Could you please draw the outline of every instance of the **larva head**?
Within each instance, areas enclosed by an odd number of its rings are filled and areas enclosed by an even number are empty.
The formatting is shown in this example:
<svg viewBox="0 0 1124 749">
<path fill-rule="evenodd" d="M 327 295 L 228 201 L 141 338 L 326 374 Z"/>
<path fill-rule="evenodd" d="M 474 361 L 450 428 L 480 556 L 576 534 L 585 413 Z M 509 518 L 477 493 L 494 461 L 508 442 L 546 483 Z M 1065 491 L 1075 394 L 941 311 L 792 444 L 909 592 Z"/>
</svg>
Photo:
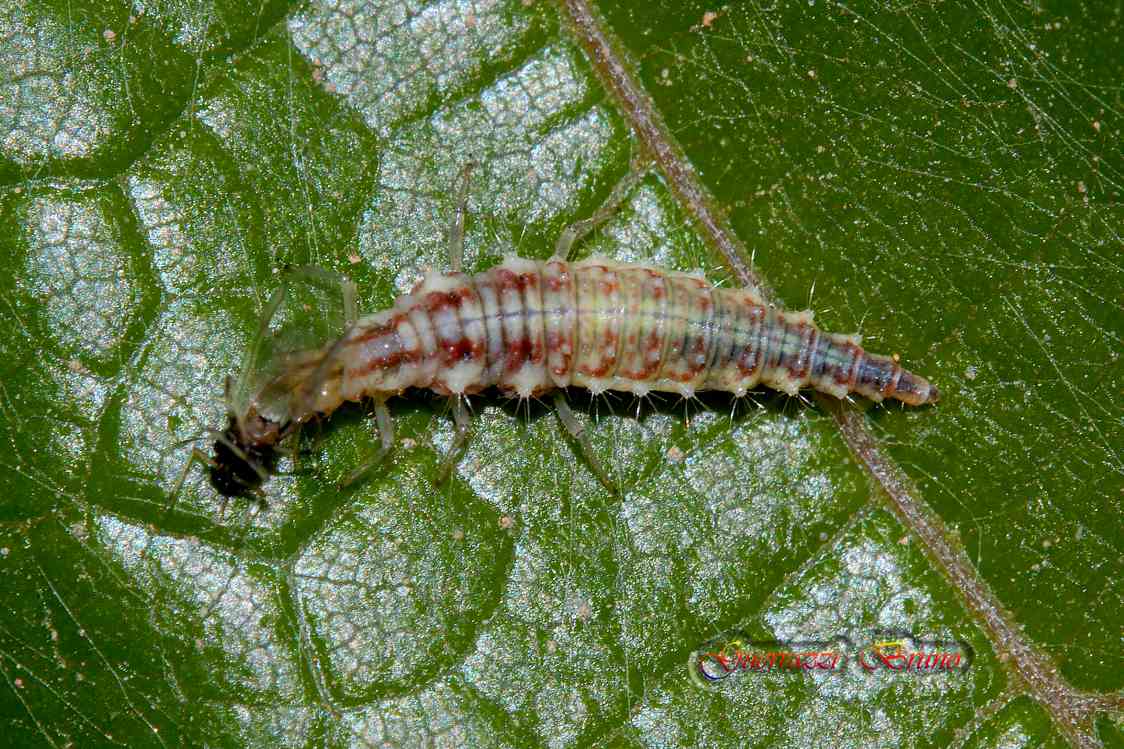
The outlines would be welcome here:
<svg viewBox="0 0 1124 749">
<path fill-rule="evenodd" d="M 249 417 L 241 423 L 231 415 L 226 430 L 216 439 L 209 469 L 210 484 L 224 497 L 244 497 L 257 491 L 275 467 L 277 456 L 275 445 L 281 435 L 277 423 L 258 416 Z"/>
</svg>

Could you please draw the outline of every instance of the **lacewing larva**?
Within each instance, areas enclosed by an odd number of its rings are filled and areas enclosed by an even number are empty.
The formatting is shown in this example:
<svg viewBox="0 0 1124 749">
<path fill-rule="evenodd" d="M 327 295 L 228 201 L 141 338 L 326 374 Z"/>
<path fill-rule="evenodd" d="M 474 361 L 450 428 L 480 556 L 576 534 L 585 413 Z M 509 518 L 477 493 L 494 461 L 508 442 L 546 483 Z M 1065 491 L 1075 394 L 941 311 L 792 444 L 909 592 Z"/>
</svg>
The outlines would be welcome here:
<svg viewBox="0 0 1124 749">
<path fill-rule="evenodd" d="M 347 321 L 341 335 L 323 345 L 278 354 L 265 367 L 256 361 L 260 340 L 252 346 L 238 386 L 227 394 L 228 425 L 216 441 L 212 459 L 195 450 L 194 457 L 208 463 L 211 483 L 225 497 L 256 493 L 275 466 L 280 444 L 297 434 L 303 424 L 329 414 L 348 401 L 372 400 L 382 443 L 374 464 L 393 446 L 393 428 L 386 400 L 411 388 L 424 388 L 454 398 L 457 431 L 449 461 L 467 438 L 468 414 L 461 396 L 492 388 L 524 398 L 553 392 L 563 425 L 581 442 L 593 469 L 604 480 L 580 425 L 559 393 L 566 387 L 583 387 L 595 394 L 612 390 L 638 394 L 660 391 L 690 396 L 700 390 L 718 390 L 741 396 L 760 384 L 794 395 L 805 386 L 840 398 L 854 392 L 877 402 L 890 397 L 912 406 L 937 402 L 939 393 L 927 380 L 900 367 L 895 358 L 865 352 L 856 337 L 822 332 L 813 324 L 811 311 L 789 312 L 769 306 L 753 290 L 717 288 L 696 275 L 598 258 L 569 263 L 561 249 L 548 261 L 514 257 L 474 276 L 460 272 L 460 239 L 455 222 L 450 272 L 431 273 L 410 293 L 398 297 L 390 308 L 358 318 L 354 311 L 354 286 L 342 281 Z M 265 313 L 259 337 L 263 337 L 283 295 L 275 294 Z"/>
</svg>

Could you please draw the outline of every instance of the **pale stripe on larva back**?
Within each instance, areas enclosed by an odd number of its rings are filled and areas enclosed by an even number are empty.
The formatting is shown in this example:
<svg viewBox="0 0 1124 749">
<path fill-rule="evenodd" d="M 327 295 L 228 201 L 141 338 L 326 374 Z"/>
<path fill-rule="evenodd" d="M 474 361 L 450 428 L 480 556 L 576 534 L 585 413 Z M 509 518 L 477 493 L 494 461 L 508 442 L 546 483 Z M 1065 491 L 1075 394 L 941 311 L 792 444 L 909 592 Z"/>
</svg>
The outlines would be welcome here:
<svg viewBox="0 0 1124 749">
<path fill-rule="evenodd" d="M 333 410 L 343 402 L 397 394 L 410 387 L 429 388 L 441 394 L 473 393 L 492 386 L 525 397 L 568 386 L 637 393 L 664 391 L 688 395 L 710 388 L 742 395 L 760 383 L 791 394 L 806 386 L 840 397 L 853 391 L 876 401 L 891 397 L 913 405 L 935 402 L 939 393 L 927 380 L 902 369 L 893 359 L 865 352 L 854 337 L 825 333 L 813 326 L 811 312 L 785 312 L 768 306 L 750 290 L 714 288 L 701 278 L 677 272 L 597 258 L 576 262 L 507 258 L 502 264 L 473 276 L 457 273 L 431 273 L 412 293 L 399 297 L 390 309 L 361 318 L 340 341 L 300 360 L 284 378 L 292 393 L 288 418 L 297 422 Z"/>
</svg>

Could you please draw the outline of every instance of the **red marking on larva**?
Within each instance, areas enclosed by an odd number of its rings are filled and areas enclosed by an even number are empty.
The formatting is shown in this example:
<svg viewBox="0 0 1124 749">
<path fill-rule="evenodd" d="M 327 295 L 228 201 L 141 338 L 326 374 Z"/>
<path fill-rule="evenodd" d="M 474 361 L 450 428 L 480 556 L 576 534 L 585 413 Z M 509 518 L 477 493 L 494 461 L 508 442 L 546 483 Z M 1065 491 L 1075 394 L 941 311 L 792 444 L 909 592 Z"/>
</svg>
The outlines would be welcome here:
<svg viewBox="0 0 1124 749">
<path fill-rule="evenodd" d="M 445 351 L 444 364 L 447 366 L 452 366 L 460 362 L 472 360 L 483 356 L 484 350 L 481 344 L 466 337 L 463 337 L 458 340 L 445 346 Z"/>
<path fill-rule="evenodd" d="M 464 297 L 458 291 L 444 292 L 434 291 L 427 294 L 424 301 L 426 309 L 431 313 L 439 311 L 446 308 L 459 308 L 463 301 Z"/>
<path fill-rule="evenodd" d="M 604 378 L 615 369 L 617 361 L 616 353 L 617 347 L 617 336 L 611 332 L 607 331 L 599 349 L 595 344 L 592 350 L 592 355 L 597 366 L 594 366 L 590 363 L 583 363 L 579 368 L 579 372 L 587 376 L 597 378 Z"/>
<path fill-rule="evenodd" d="M 534 365 L 538 366 L 542 364 L 546 357 L 546 351 L 544 346 L 540 344 L 536 339 L 531 342 L 531 350 L 529 356 L 529 361 Z"/>
<path fill-rule="evenodd" d="M 396 330 L 403 316 L 397 316 L 380 326 L 373 326 L 355 337 L 347 341 L 345 345 L 349 347 L 354 347 L 371 341 L 379 337 L 391 334 Z"/>
<path fill-rule="evenodd" d="M 411 349 L 392 353 L 386 356 L 377 356 L 367 360 L 362 366 L 348 370 L 348 376 L 357 378 L 364 377 L 376 371 L 388 371 L 406 365 L 416 365 L 422 360 L 422 353 L 416 349 Z"/>
<path fill-rule="evenodd" d="M 498 289 L 501 294 L 505 292 L 519 292 L 521 295 L 528 287 L 536 289 L 538 281 L 537 274 L 531 273 L 517 273 L 505 268 L 501 266 L 496 271 L 498 285 Z"/>
<path fill-rule="evenodd" d="M 749 379 L 755 376 L 761 369 L 761 352 L 755 340 L 748 345 L 743 346 L 741 352 L 738 352 L 737 357 L 734 361 L 734 365 L 737 369 L 737 373 L 744 379 Z"/>
<path fill-rule="evenodd" d="M 519 371 L 527 361 L 531 358 L 532 346 L 531 340 L 524 336 L 507 342 L 505 353 L 505 371 L 510 374 Z"/>
<path fill-rule="evenodd" d="M 578 370 L 581 374 L 595 378 L 605 378 L 616 369 L 619 335 L 611 324 L 606 324 L 601 330 L 601 337 L 597 340 L 582 340 L 582 347 L 583 351 Z"/>
<path fill-rule="evenodd" d="M 548 354 L 561 361 L 551 369 L 556 376 L 562 377 L 569 371 L 572 359 L 572 352 L 568 352 L 563 348 L 569 345 L 569 338 L 563 338 L 562 334 L 555 330 L 547 331 L 546 338 L 546 346 Z"/>
<path fill-rule="evenodd" d="M 494 272 L 497 290 L 501 296 L 507 292 L 522 292 L 523 287 L 522 278 L 520 275 L 500 266 Z"/>
</svg>

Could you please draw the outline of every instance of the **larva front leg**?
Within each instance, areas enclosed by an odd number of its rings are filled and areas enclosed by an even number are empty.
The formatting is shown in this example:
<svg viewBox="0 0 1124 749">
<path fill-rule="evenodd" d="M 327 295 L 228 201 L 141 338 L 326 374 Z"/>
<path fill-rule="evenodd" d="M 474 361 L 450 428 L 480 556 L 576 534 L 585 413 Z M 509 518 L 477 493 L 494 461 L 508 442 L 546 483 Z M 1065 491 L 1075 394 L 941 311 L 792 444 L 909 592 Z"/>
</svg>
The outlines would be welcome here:
<svg viewBox="0 0 1124 749">
<path fill-rule="evenodd" d="M 579 445 L 588 464 L 600 483 L 612 494 L 619 495 L 618 487 L 612 482 L 608 473 L 604 468 L 595 453 L 585 427 L 572 410 L 561 391 L 555 391 L 554 396 L 554 402 L 559 419 L 565 429 Z"/>
<path fill-rule="evenodd" d="M 352 484 L 366 473 L 380 464 L 391 451 L 394 445 L 394 428 L 393 421 L 385 400 L 374 400 L 374 410 L 380 445 L 375 454 L 352 471 L 340 483 L 340 487 L 344 488 Z"/>
</svg>

